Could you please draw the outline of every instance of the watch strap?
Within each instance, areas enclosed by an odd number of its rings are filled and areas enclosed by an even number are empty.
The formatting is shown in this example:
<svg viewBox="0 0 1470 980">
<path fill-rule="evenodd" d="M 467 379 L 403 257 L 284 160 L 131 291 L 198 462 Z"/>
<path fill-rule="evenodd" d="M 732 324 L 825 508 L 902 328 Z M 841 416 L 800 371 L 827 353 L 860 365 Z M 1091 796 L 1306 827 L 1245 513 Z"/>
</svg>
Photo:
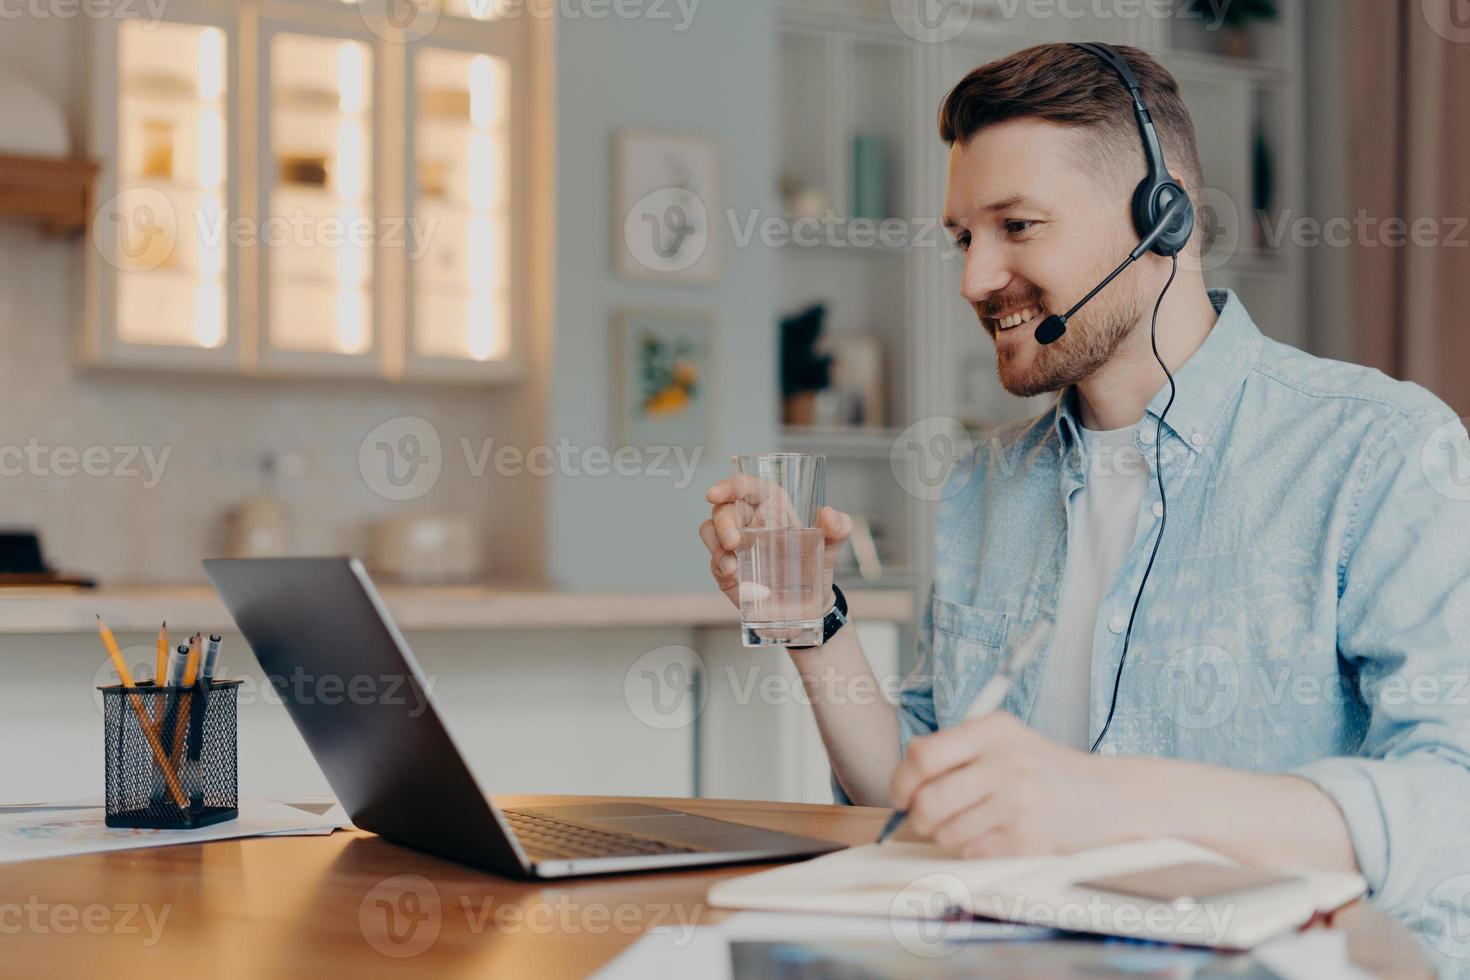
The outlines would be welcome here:
<svg viewBox="0 0 1470 980">
<path fill-rule="evenodd" d="M 823 620 L 823 631 L 822 644 L 829 642 L 841 628 L 849 621 L 848 606 L 845 596 L 839 587 L 834 582 L 832 589 L 834 596 L 834 605 L 826 614 Z M 793 646 L 788 649 L 812 649 L 812 646 Z"/>
</svg>

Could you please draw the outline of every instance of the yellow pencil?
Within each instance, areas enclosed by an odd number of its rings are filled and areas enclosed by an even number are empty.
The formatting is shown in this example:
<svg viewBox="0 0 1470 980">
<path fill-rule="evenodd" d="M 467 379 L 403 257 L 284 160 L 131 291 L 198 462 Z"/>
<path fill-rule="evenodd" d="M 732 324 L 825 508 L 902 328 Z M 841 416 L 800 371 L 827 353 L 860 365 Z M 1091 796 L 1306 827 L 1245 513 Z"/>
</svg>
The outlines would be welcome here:
<svg viewBox="0 0 1470 980">
<path fill-rule="evenodd" d="M 156 643 L 156 651 L 154 681 L 155 687 L 160 688 L 165 684 L 166 665 L 168 646 L 168 632 L 165 620 L 161 626 Z M 162 696 L 157 696 L 152 714 L 155 725 L 161 723 L 165 702 Z"/>
<path fill-rule="evenodd" d="M 149 741 L 155 760 L 162 770 L 170 792 L 180 809 L 188 809 L 185 796 L 153 725 L 137 698 L 125 695 L 126 700 L 131 704 L 141 728 Z M 113 633 L 106 625 L 101 616 L 97 614 L 99 632 L 120 679 L 122 686 L 131 689 L 135 687 L 134 683 Z"/>
<path fill-rule="evenodd" d="M 197 675 L 201 654 L 201 635 L 197 633 L 189 638 L 189 652 L 184 673 L 183 686 L 189 687 L 194 685 Z"/>
<path fill-rule="evenodd" d="M 96 615 L 100 635 L 109 654 L 123 686 L 130 688 L 135 686 L 122 654 L 112 631 L 106 625 L 99 614 Z"/>
<path fill-rule="evenodd" d="M 154 681 L 156 686 L 163 686 L 165 678 L 167 654 L 169 647 L 169 638 L 166 621 L 164 621 L 157 637 Z"/>
</svg>

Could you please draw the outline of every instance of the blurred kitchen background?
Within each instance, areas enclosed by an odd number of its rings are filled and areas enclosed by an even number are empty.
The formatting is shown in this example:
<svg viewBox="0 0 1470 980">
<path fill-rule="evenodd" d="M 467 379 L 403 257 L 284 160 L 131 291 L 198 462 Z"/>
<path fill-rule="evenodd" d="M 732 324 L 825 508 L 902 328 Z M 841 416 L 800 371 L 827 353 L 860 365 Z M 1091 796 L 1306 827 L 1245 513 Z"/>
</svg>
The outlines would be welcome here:
<svg viewBox="0 0 1470 980">
<path fill-rule="evenodd" d="M 842 574 L 880 677 L 897 678 L 908 664 L 915 605 L 926 590 L 935 502 L 944 465 L 992 425 L 1041 410 L 999 389 L 990 342 L 958 295 L 960 265 L 938 226 L 947 151 L 934 131 L 941 96 L 973 66 L 1039 41 L 1092 39 L 1145 46 L 1176 73 L 1194 117 L 1206 175 L 1207 280 L 1236 290 L 1269 336 L 1416 380 L 1470 413 L 1470 340 L 1460 325 L 1469 295 L 1470 21 L 1458 0 L 526 0 L 118 0 L 109 4 L 38 0 L 0 24 L 0 580 L 2 729 L 75 764 L 4 763 L 0 802 L 95 795 L 100 764 L 92 686 L 109 678 L 91 627 L 100 609 L 128 643 L 145 648 L 162 617 L 186 629 L 230 629 L 198 566 L 201 556 L 354 553 L 369 563 L 479 766 L 495 789 L 827 799 L 825 764 L 798 690 L 752 695 L 751 670 L 793 681 L 785 663 L 744 653 L 695 531 L 730 453 L 782 447 L 828 454 L 828 501 L 860 519 Z M 244 791 L 282 794 L 322 788 L 321 777 L 263 686 L 241 730 Z M 492 744 L 530 729 L 547 735 L 537 758 L 500 759 Z M 237 634 L 227 633 L 226 666 L 245 676 L 256 669 Z"/>
</svg>

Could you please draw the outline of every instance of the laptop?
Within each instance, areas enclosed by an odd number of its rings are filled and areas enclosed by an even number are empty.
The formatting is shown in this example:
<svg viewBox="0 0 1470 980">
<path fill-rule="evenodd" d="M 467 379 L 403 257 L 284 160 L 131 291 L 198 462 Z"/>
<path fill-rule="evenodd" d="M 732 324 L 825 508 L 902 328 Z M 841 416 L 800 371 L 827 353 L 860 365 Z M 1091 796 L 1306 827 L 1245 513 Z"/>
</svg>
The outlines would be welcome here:
<svg viewBox="0 0 1470 980">
<path fill-rule="evenodd" d="M 499 807 L 472 773 L 436 710 L 423 674 L 360 562 L 349 558 L 294 558 L 286 559 L 210 559 L 202 564 L 264 671 L 269 676 L 339 801 L 358 827 L 405 846 L 505 875 L 544 878 L 798 858 L 840 850 L 844 845 L 633 802 L 586 802 L 522 808 Z M 354 686 L 372 696 L 349 696 Z M 523 743 L 504 750 L 527 751 Z"/>
</svg>

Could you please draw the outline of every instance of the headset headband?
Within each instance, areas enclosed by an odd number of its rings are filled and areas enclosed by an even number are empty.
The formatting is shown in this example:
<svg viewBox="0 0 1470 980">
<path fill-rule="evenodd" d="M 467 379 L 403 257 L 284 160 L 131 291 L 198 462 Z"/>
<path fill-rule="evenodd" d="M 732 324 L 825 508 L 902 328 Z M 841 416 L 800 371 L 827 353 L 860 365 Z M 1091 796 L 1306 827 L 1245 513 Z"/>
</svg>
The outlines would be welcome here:
<svg viewBox="0 0 1470 980">
<path fill-rule="evenodd" d="M 1128 89 L 1138 123 L 1150 179 L 1155 182 L 1170 179 L 1157 133 L 1139 84 L 1123 56 L 1110 46 L 1099 43 L 1075 43 L 1074 46 L 1095 56 L 1114 70 Z"/>
</svg>

